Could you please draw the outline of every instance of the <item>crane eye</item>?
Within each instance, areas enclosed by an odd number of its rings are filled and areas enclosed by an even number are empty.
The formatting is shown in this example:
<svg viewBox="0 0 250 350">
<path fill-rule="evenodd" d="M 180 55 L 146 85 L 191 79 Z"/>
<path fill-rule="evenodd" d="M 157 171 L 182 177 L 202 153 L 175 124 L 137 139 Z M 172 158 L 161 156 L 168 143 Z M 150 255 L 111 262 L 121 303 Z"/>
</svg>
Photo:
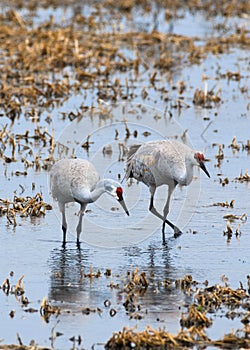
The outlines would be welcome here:
<svg viewBox="0 0 250 350">
<path fill-rule="evenodd" d="M 123 198 L 122 194 L 123 196 L 123 191 L 121 187 L 117 187 L 116 189 L 116 193 L 118 197 L 118 199 L 119 201 L 123 199 Z"/>
</svg>

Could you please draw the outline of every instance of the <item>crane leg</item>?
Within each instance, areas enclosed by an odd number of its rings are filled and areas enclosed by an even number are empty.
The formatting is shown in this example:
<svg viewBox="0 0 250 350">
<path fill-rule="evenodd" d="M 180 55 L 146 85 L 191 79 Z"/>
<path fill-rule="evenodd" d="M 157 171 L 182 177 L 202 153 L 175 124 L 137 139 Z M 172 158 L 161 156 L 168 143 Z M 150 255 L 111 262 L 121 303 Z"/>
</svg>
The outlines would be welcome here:
<svg viewBox="0 0 250 350">
<path fill-rule="evenodd" d="M 151 195 L 149 209 L 152 213 L 153 214 L 162 220 L 164 220 L 163 214 L 162 216 L 159 212 L 158 212 L 154 206 L 154 196 L 156 189 L 155 187 L 151 187 L 150 189 Z"/>
<path fill-rule="evenodd" d="M 182 234 L 181 230 L 176 226 L 168 220 L 167 221 L 167 216 L 169 212 L 170 202 L 172 194 L 175 188 L 177 183 L 174 183 L 173 186 L 169 186 L 168 191 L 168 195 L 167 199 L 163 212 L 164 215 L 162 216 L 164 217 L 163 220 L 162 233 L 164 236 L 165 232 L 165 224 L 168 224 L 174 231 L 174 237 L 176 238 Z"/>
<path fill-rule="evenodd" d="M 62 225 L 63 236 L 63 240 L 62 247 L 65 248 L 66 244 L 66 231 L 67 231 L 66 227 Z"/>
<path fill-rule="evenodd" d="M 82 231 L 82 219 L 86 208 L 86 204 L 81 204 L 81 206 L 79 214 L 79 221 L 76 229 L 77 233 L 77 247 L 80 248 L 80 235 Z"/>
<path fill-rule="evenodd" d="M 67 225 L 65 211 L 65 204 L 60 204 L 59 207 L 62 214 L 62 224 L 63 238 L 63 242 L 62 247 L 65 248 L 66 244 L 66 239 Z"/>
<path fill-rule="evenodd" d="M 182 234 L 181 230 L 170 221 L 166 218 L 169 211 L 169 207 L 170 201 L 171 196 L 175 187 L 175 186 L 170 189 L 169 189 L 167 202 L 164 208 L 164 216 L 159 213 L 154 206 L 154 196 L 156 189 L 157 188 L 152 187 L 150 188 L 151 196 L 149 209 L 152 213 L 153 214 L 158 217 L 163 221 L 162 228 L 162 239 L 164 243 L 165 241 L 165 226 L 166 224 L 170 226 L 174 231 L 174 237 L 176 238 Z"/>
<path fill-rule="evenodd" d="M 179 237 L 182 233 L 182 231 L 176 226 L 171 222 L 169 220 L 165 219 L 163 222 L 162 229 L 162 234 L 165 240 L 165 224 L 169 225 L 174 231 L 174 236 L 175 238 Z"/>
</svg>

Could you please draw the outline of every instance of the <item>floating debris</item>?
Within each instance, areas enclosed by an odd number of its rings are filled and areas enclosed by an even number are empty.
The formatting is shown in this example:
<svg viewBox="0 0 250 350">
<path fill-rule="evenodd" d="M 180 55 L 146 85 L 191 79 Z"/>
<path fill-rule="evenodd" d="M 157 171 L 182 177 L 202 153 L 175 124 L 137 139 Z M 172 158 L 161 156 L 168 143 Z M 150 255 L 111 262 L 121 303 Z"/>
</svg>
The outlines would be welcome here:
<svg viewBox="0 0 250 350">
<path fill-rule="evenodd" d="M 108 146 L 104 146 L 102 150 L 103 155 L 112 155 L 113 152 L 112 147 L 111 145 L 106 145 Z"/>
<path fill-rule="evenodd" d="M 13 295 L 14 295 L 16 300 L 19 301 L 20 304 L 25 312 L 37 312 L 37 310 L 35 309 L 30 308 L 26 308 L 29 303 L 27 296 L 24 296 L 25 292 L 23 278 L 24 280 L 24 275 L 21 275 L 16 284 L 11 285 L 8 277 L 3 282 L 0 288 L 0 290 L 1 288 L 6 295 L 6 296 Z M 15 313 L 12 309 L 9 314 L 11 318 L 14 317 Z M 13 277 L 13 272 L 11 272 L 9 276 Z"/>
<path fill-rule="evenodd" d="M 215 94 L 214 92 L 214 88 L 208 91 L 207 83 L 205 83 L 205 87 L 204 91 L 201 89 L 196 89 L 194 95 L 193 99 L 193 103 L 196 105 L 201 106 L 204 108 L 212 108 L 212 102 L 215 104 L 219 104 L 217 103 L 221 102 L 221 98 L 219 97 L 220 91 L 219 89 Z"/>
<path fill-rule="evenodd" d="M 94 273 L 91 265 L 90 268 L 90 272 L 82 275 L 86 278 L 92 279 L 93 278 L 99 278 L 101 276 L 101 272 L 99 269 L 95 274 L 95 271 Z"/>
<path fill-rule="evenodd" d="M 220 185 L 221 184 L 224 188 L 224 186 L 229 184 L 229 180 L 227 176 L 226 178 L 223 179 L 219 178 Z"/>
<path fill-rule="evenodd" d="M 89 141 L 91 136 L 92 135 L 88 135 L 86 141 L 80 146 L 83 148 L 88 151 L 90 147 L 91 144 L 94 144 L 94 142 Z"/>
<path fill-rule="evenodd" d="M 240 144 L 236 142 L 236 136 L 234 136 L 231 143 L 228 147 L 233 149 L 233 151 L 240 151 L 241 148 L 243 150 L 241 151 L 247 150 L 249 153 L 250 149 L 250 140 L 247 140 L 246 144 L 243 143 L 245 142 L 240 142 Z M 240 145 L 241 143 L 241 147 Z"/>
<path fill-rule="evenodd" d="M 191 275 L 186 275 L 182 278 L 174 281 L 164 281 L 158 285 L 159 288 L 166 285 L 166 288 L 173 287 L 179 288 L 186 294 L 194 299 L 187 307 L 187 311 L 181 313 L 180 324 L 182 329 L 175 335 L 168 332 L 164 329 L 157 329 L 147 326 L 144 331 L 137 331 L 136 328 L 129 329 L 125 327 L 122 331 L 114 333 L 105 345 L 105 349 L 116 349 L 120 348 L 129 349 L 139 348 L 156 349 L 180 347 L 178 348 L 197 346 L 217 346 L 223 348 L 228 344 L 230 339 L 233 341 L 232 346 L 237 347 L 239 343 L 242 346 L 250 346 L 250 338 L 244 336 L 246 329 L 240 330 L 227 334 L 221 339 L 217 340 L 213 340 L 208 337 L 205 330 L 212 325 L 213 319 L 208 318 L 207 314 L 214 313 L 222 308 L 230 310 L 225 313 L 226 317 L 233 317 L 232 310 L 240 309 L 239 316 L 243 324 L 247 327 L 249 322 L 249 312 L 250 296 L 241 282 L 240 288 L 232 289 L 229 285 L 228 279 L 225 275 L 221 277 L 223 285 L 218 284 L 209 286 L 208 281 L 203 282 L 203 288 L 200 283 L 194 280 Z M 137 297 L 142 298 L 144 294 L 150 286 L 147 278 L 145 272 L 140 272 L 137 267 L 135 270 L 128 271 L 122 282 L 124 283 L 119 286 L 119 294 L 125 293 L 125 301 L 123 305 L 130 319 L 141 320 L 146 314 L 141 312 L 143 304 L 138 304 Z M 46 322 L 49 322 L 52 315 L 59 316 L 62 311 L 58 306 L 54 306 L 49 302 L 48 298 L 44 298 L 41 303 L 40 313 Z M 9 278 L 4 280 L 1 287 L 5 293 L 8 290 L 15 295 L 19 295 L 20 291 L 24 291 L 23 282 L 23 274 L 14 285 L 10 286 Z M 78 310 L 84 315 L 89 315 L 93 313 L 100 314 L 105 311 L 97 307 L 95 308 L 87 306 Z M 106 298 L 104 305 L 111 318 L 117 315 L 117 311 L 114 307 L 110 308 L 111 302 Z M 23 308 L 24 312 L 36 313 L 38 310 L 31 308 Z M 91 267 L 90 272 L 86 277 L 95 277 Z M 15 317 L 15 311 L 12 309 L 9 313 L 10 317 Z M 247 285 L 249 291 L 250 277 L 247 275 Z M 57 333 L 53 336 L 58 336 L 62 333 Z M 149 278 L 154 279 L 153 273 Z M 23 304 L 25 305 L 25 298 L 23 298 Z M 122 278 L 118 274 L 116 278 Z M 139 292 L 144 289 L 144 293 Z"/>
<path fill-rule="evenodd" d="M 137 312 L 141 311 L 141 305 L 137 302 L 137 297 L 142 296 L 145 294 L 149 284 L 146 275 L 146 273 L 144 272 L 139 273 L 139 269 L 137 267 L 135 270 L 130 273 L 128 270 L 127 275 L 127 277 L 125 281 L 124 288 L 123 286 L 122 290 L 125 294 L 125 300 L 123 303 L 123 305 L 131 320 L 132 319 L 140 319 L 144 316 L 140 313 Z"/>
<path fill-rule="evenodd" d="M 215 312 L 217 309 L 222 307 L 222 306 L 230 308 L 230 309 L 237 308 L 244 305 L 244 303 L 250 301 L 249 295 L 247 293 L 245 289 L 240 288 L 234 290 L 227 285 L 223 286 L 219 285 L 214 285 L 203 289 L 199 289 L 195 295 L 195 299 L 201 307 L 211 311 L 211 312 Z"/>
<path fill-rule="evenodd" d="M 235 135 L 230 145 L 228 146 L 234 150 L 239 151 L 240 150 L 240 146 L 241 145 L 237 144 L 236 139 Z"/>
<path fill-rule="evenodd" d="M 138 268 L 137 268 L 131 272 L 127 270 L 126 278 L 122 279 L 122 283 L 114 283 L 112 280 L 109 285 L 110 288 L 119 290 L 119 292 L 124 294 L 124 300 L 123 305 L 126 311 L 130 318 L 140 319 L 144 316 L 141 313 L 141 306 L 138 302 L 138 298 L 143 296 L 146 292 L 149 284 L 145 271 L 140 273 Z M 110 306 L 110 303 L 107 299 L 104 303 L 105 307 Z"/>
<path fill-rule="evenodd" d="M 248 348 L 250 345 L 250 340 L 248 336 L 246 338 L 246 329 L 236 331 L 225 335 L 222 339 L 216 340 L 210 339 L 206 334 L 206 328 L 210 327 L 213 321 L 206 316 L 208 312 L 213 313 L 224 307 L 230 310 L 238 308 L 244 308 L 246 304 L 246 314 L 241 317 L 242 323 L 248 325 L 249 319 L 249 311 L 248 313 L 250 299 L 249 295 L 241 284 L 241 288 L 235 289 L 229 288 L 227 276 L 223 276 L 224 286 L 220 285 L 207 286 L 207 280 L 204 288 L 199 288 L 193 291 L 194 299 L 195 303 L 191 304 L 188 308 L 187 313 L 182 313 L 180 321 L 182 328 L 176 335 L 174 335 L 161 328 L 157 329 L 147 326 L 144 331 L 137 331 L 135 327 L 131 328 L 124 327 L 122 331 L 114 332 L 112 337 L 106 342 L 105 349 L 141 349 L 148 348 L 146 349 L 189 348 L 195 346 L 215 346 L 226 349 L 228 345 L 235 348 L 241 346 Z M 175 281 L 177 286 L 189 287 L 194 283 L 196 283 L 190 275 L 186 275 L 183 279 Z M 247 276 L 249 285 L 250 277 Z"/>
<path fill-rule="evenodd" d="M 23 281 L 24 275 L 22 275 L 18 280 L 16 284 L 11 286 L 9 279 L 10 278 L 6 278 L 3 282 L 0 288 L 1 288 L 6 295 L 13 294 L 14 294 L 17 296 L 23 296 L 24 292 L 24 285 Z M 21 300 L 23 300 L 22 298 Z"/>
<path fill-rule="evenodd" d="M 186 331 L 180 331 L 176 336 L 162 329 L 154 329 L 148 325 L 144 331 L 138 331 L 134 328 L 128 328 L 124 327 L 122 331 L 115 332 L 105 345 L 105 350 L 130 349 L 173 349 L 188 348 L 196 346 L 206 347 L 209 346 L 216 346 L 222 348 L 222 349 L 230 347 L 245 348 L 249 348 L 250 344 L 250 339 L 244 336 L 244 331 L 234 333 L 226 334 L 222 339 L 211 341 L 203 331 L 193 327 Z"/>
<path fill-rule="evenodd" d="M 197 283 L 193 278 L 191 275 L 185 275 L 184 277 L 175 281 L 175 286 L 178 288 L 180 288 L 186 292 L 193 292 L 192 286 L 193 287 L 194 287 L 198 284 Z"/>
<path fill-rule="evenodd" d="M 9 314 L 10 317 L 13 318 L 14 318 L 15 314 L 15 310 L 11 310 Z"/>
<path fill-rule="evenodd" d="M 118 144 L 119 148 L 119 154 L 118 161 L 124 161 L 125 157 L 127 153 L 127 149 L 125 145 L 123 144 L 125 143 L 120 143 Z"/>
<path fill-rule="evenodd" d="M 13 291 L 15 295 L 18 295 L 19 296 L 24 294 L 24 285 L 23 281 L 24 275 L 22 275 L 17 282 Z"/>
<path fill-rule="evenodd" d="M 187 328 L 193 327 L 197 328 L 210 327 L 208 326 L 212 325 L 212 321 L 206 316 L 206 312 L 204 311 L 198 310 L 198 309 L 195 305 L 191 305 L 188 310 L 188 312 L 186 316 L 185 317 L 183 313 L 180 321 L 181 326 Z"/>
<path fill-rule="evenodd" d="M 80 346 L 82 341 L 82 339 L 80 335 L 79 335 L 76 337 L 74 336 L 68 339 L 72 342 L 73 342 L 73 349 L 74 349 L 76 344 Z"/>
<path fill-rule="evenodd" d="M 49 302 L 47 297 L 44 297 L 41 303 L 40 310 L 40 314 L 47 323 L 48 323 L 51 315 L 58 314 L 56 315 L 60 314 L 61 310 L 60 307 L 51 305 Z"/>
<path fill-rule="evenodd" d="M 240 81 L 240 80 L 242 77 L 239 71 L 233 71 L 235 72 L 227 71 L 226 74 L 226 78 L 227 76 L 228 80 Z"/>
<path fill-rule="evenodd" d="M 223 145 L 219 144 L 218 147 L 218 154 L 216 156 L 217 162 L 218 163 L 214 166 L 219 167 L 221 166 L 221 162 L 224 158 Z"/>
<path fill-rule="evenodd" d="M 234 179 L 234 181 L 243 183 L 244 182 L 249 182 L 250 180 L 250 174 L 249 176 L 248 171 L 247 169 L 244 175 L 243 175 L 241 171 L 241 174 L 239 176 Z"/>
<path fill-rule="evenodd" d="M 185 275 L 182 279 L 176 280 L 175 284 L 177 288 L 181 288 L 186 293 L 193 295 L 194 303 L 189 306 L 187 312 L 182 314 L 180 321 L 180 325 L 188 330 L 183 329 L 176 335 L 171 334 L 163 329 L 154 329 L 148 325 L 144 331 L 136 331 L 136 328 L 129 329 L 125 327 L 119 332 L 115 332 L 106 344 L 104 349 L 117 349 L 121 347 L 128 349 L 139 348 L 137 349 L 147 348 L 164 349 L 168 347 L 188 347 L 202 345 L 207 346 L 216 344 L 219 347 L 224 348 L 229 339 L 233 339 L 233 345 L 242 344 L 246 346 L 250 346 L 250 339 L 245 337 L 243 331 L 239 330 L 235 333 L 231 333 L 218 340 L 211 340 L 206 334 L 205 329 L 211 326 L 213 321 L 207 317 L 207 313 L 214 313 L 223 307 L 230 310 L 238 308 L 246 308 L 246 313 L 241 318 L 247 325 L 248 317 L 248 306 L 250 301 L 250 297 L 241 283 L 241 288 L 235 289 L 230 288 L 226 276 L 222 277 L 224 285 L 219 285 L 208 286 L 208 282 L 204 283 L 206 288 L 196 287 L 200 284 L 193 279 L 191 275 Z M 135 301 L 136 293 L 128 293 L 124 304 L 126 310 L 131 318 L 140 319 L 143 315 L 137 312 L 137 306 Z M 140 274 L 137 268 L 133 273 L 126 273 L 129 280 L 134 279 L 138 282 Z M 167 285 L 172 285 L 170 280 Z"/>
<path fill-rule="evenodd" d="M 236 200 L 232 199 L 229 204 L 226 200 L 226 202 L 218 202 L 213 204 L 213 206 L 219 206 L 228 208 L 231 207 L 229 208 L 234 208 L 234 205 L 235 201 Z"/>
<path fill-rule="evenodd" d="M 233 232 L 231 226 L 230 227 L 230 222 L 228 219 L 227 224 L 227 226 L 225 231 L 223 231 L 224 236 L 227 236 L 227 241 L 229 242 L 231 240 Z"/>
<path fill-rule="evenodd" d="M 236 233 L 235 231 L 236 238 L 237 237 L 241 235 L 240 227 L 240 224 L 239 223 L 236 229 Z"/>
<path fill-rule="evenodd" d="M 223 216 L 223 218 L 229 220 L 229 221 L 240 220 L 244 222 L 248 221 L 247 220 L 247 215 L 248 214 L 244 213 L 241 215 L 227 214 Z"/>
<path fill-rule="evenodd" d="M 106 307 L 110 307 L 111 305 L 111 303 L 108 299 L 104 301 L 104 306 Z"/>
<path fill-rule="evenodd" d="M 250 139 L 248 139 L 245 145 L 244 143 L 242 146 L 243 151 L 244 150 L 248 150 L 246 151 L 250 152 Z"/>
<path fill-rule="evenodd" d="M 28 130 L 23 134 L 14 134 L 11 129 L 12 128 L 8 129 L 8 123 L 0 129 L 0 157 L 2 157 L 7 164 L 21 160 L 25 167 L 25 171 L 16 171 L 16 175 L 27 175 L 27 169 L 31 167 L 35 168 L 36 171 L 42 169 L 47 170 L 49 166 L 53 163 L 54 159 L 55 144 L 54 137 L 54 132 L 50 133 L 44 128 L 37 126 L 34 130 L 32 136 L 30 130 Z M 42 149 L 47 151 L 47 157 L 42 157 L 39 146 L 43 148 Z"/>
<path fill-rule="evenodd" d="M 97 307 L 98 308 L 96 308 L 85 307 L 81 309 L 82 314 L 87 315 L 91 314 L 92 313 L 97 313 L 101 314 L 102 312 L 102 310 L 101 309 Z"/>
<path fill-rule="evenodd" d="M 233 230 L 230 224 L 230 222 L 234 222 L 236 220 L 240 220 L 243 222 L 245 222 L 247 219 L 247 217 L 245 213 L 240 216 L 230 214 L 226 214 L 223 218 L 227 219 L 227 227 L 225 231 L 223 231 L 224 236 L 227 236 L 227 242 L 229 243 L 233 235 Z M 236 228 L 235 233 L 236 239 L 237 237 L 238 239 L 241 234 L 240 228 L 240 224 L 238 224 Z"/>
<path fill-rule="evenodd" d="M 51 210 L 52 206 L 44 202 L 41 193 L 38 193 L 33 197 L 28 196 L 24 197 L 20 197 L 14 196 L 12 201 L 5 199 L 0 199 L 0 216 L 6 216 L 8 223 L 15 227 L 17 224 L 16 217 L 17 213 L 20 217 L 38 217 L 46 215 L 46 210 Z"/>
<path fill-rule="evenodd" d="M 147 289 L 148 285 L 148 282 L 146 277 L 146 273 L 144 272 L 139 273 L 139 269 L 137 267 L 132 273 L 128 272 L 127 275 L 128 282 L 125 284 L 124 289 L 128 293 L 132 291 L 134 292 L 137 291 L 141 291 Z"/>
<path fill-rule="evenodd" d="M 104 275 L 107 277 L 110 277 L 112 274 L 111 269 L 107 268 L 105 272 L 104 271 Z"/>
<path fill-rule="evenodd" d="M 6 278 L 3 282 L 1 287 L 4 292 L 4 293 L 8 295 L 10 291 L 10 283 L 8 278 Z"/>
<path fill-rule="evenodd" d="M 110 316 L 113 317 L 116 315 L 117 311 L 113 308 L 111 308 L 110 311 Z"/>
</svg>

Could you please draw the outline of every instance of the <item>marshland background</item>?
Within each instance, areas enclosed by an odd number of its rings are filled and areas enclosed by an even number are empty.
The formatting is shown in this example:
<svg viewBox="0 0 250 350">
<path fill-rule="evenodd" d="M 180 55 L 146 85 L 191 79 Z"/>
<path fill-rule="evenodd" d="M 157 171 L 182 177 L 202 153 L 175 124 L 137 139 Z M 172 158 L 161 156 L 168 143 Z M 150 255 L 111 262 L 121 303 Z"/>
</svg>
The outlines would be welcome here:
<svg viewBox="0 0 250 350">
<path fill-rule="evenodd" d="M 1 172 L 0 193 L 0 283 L 0 330 L 1 346 L 8 348 L 8 344 L 36 344 L 57 349 L 84 348 L 103 348 L 114 333 L 133 326 L 136 333 L 148 326 L 174 334 L 182 329 L 189 335 L 190 347 L 201 339 L 215 340 L 222 339 L 229 333 L 234 334 L 235 347 L 248 337 L 248 288 L 250 232 L 247 218 L 250 210 L 249 192 L 250 138 L 250 58 L 250 5 L 248 1 L 96 1 L 0 1 L 0 168 Z M 62 157 L 80 156 L 93 161 L 101 175 L 121 180 L 124 174 L 126 149 L 131 144 L 165 137 L 178 139 L 205 153 L 211 179 L 196 171 L 194 181 L 189 188 L 176 188 L 169 217 L 183 229 L 183 235 L 176 240 L 169 229 L 167 244 L 162 244 L 160 222 L 148 212 L 149 192 L 142 184 L 123 183 L 130 217 L 126 216 L 107 195 L 89 207 L 84 222 L 81 250 L 76 247 L 74 233 L 78 207 L 70 204 L 68 243 L 66 249 L 61 248 L 62 235 L 59 212 L 49 193 L 48 174 L 53 162 Z M 197 297 L 198 291 L 217 284 L 227 289 L 228 304 L 217 294 L 217 304 L 208 310 Z M 191 304 L 212 322 L 199 324 L 200 335 L 188 333 L 190 324 L 179 321 L 189 315 Z M 157 207 L 163 207 L 167 191 L 163 190 L 157 194 Z"/>
</svg>

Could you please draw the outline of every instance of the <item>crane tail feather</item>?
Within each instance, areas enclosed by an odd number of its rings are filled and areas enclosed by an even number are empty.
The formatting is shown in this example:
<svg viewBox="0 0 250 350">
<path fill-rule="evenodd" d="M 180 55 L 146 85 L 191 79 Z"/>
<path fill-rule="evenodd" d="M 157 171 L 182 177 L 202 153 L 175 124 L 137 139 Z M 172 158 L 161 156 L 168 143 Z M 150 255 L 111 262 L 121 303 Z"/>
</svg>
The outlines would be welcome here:
<svg viewBox="0 0 250 350">
<path fill-rule="evenodd" d="M 133 158 L 137 150 L 140 148 L 141 144 L 135 144 L 131 146 L 130 145 L 127 156 L 126 170 L 124 178 L 127 180 L 133 177 Z"/>
</svg>

